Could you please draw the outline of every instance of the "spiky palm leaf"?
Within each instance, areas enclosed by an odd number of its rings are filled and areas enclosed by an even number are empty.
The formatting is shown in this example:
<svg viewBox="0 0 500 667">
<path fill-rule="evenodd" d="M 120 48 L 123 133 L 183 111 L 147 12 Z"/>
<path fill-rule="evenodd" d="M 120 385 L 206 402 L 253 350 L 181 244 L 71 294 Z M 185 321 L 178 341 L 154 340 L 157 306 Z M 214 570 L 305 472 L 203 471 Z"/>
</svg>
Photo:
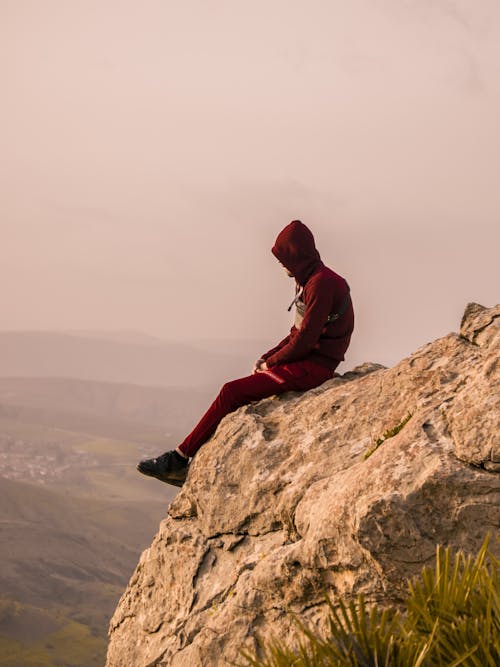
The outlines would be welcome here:
<svg viewBox="0 0 500 667">
<path fill-rule="evenodd" d="M 500 664 L 500 613 L 499 562 L 488 550 L 488 535 L 475 559 L 458 552 L 453 559 L 449 548 L 437 547 L 435 568 L 424 567 L 420 578 L 409 583 L 409 593 L 404 617 L 392 609 L 380 609 L 374 604 L 369 611 L 362 596 L 348 605 L 339 599 L 336 605 L 325 595 L 329 610 L 329 634 L 324 639 L 295 618 L 300 637 L 295 650 L 276 640 L 260 644 L 263 659 L 243 652 L 247 667 L 456 667 L 495 667 Z"/>
</svg>

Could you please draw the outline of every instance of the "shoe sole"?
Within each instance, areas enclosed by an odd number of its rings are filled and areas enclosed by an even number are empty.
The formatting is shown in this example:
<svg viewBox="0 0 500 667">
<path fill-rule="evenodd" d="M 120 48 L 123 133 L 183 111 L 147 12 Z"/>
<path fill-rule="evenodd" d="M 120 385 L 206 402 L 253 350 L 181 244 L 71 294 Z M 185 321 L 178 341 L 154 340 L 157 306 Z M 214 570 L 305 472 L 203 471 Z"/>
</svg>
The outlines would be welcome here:
<svg viewBox="0 0 500 667">
<path fill-rule="evenodd" d="M 182 479 L 178 479 L 173 477 L 166 477 L 160 476 L 154 473 L 149 471 L 143 470 L 137 465 L 136 469 L 142 474 L 146 476 L 152 477 L 158 480 L 175 486 L 180 487 L 184 484 L 186 478 Z"/>
</svg>

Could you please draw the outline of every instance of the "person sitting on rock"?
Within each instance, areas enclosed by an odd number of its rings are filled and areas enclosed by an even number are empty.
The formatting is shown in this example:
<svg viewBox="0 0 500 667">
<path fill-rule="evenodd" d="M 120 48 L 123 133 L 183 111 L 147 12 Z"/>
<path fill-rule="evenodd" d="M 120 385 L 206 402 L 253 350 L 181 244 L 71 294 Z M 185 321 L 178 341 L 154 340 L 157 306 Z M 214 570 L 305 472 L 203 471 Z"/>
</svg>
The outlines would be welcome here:
<svg viewBox="0 0 500 667">
<path fill-rule="evenodd" d="M 312 232 L 299 220 L 293 220 L 277 236 L 272 252 L 289 276 L 295 278 L 295 297 L 288 309 L 296 307 L 295 321 L 288 335 L 280 342 L 256 361 L 250 375 L 225 383 L 216 398 L 193 430 L 177 448 L 152 459 L 140 461 L 137 467 L 139 472 L 180 487 L 187 477 L 190 459 L 213 434 L 224 416 L 245 404 L 288 391 L 305 391 L 317 386 L 332 378 L 349 345 L 354 325 L 354 315 L 350 291 L 347 281 L 323 263 L 317 250 Z"/>
</svg>

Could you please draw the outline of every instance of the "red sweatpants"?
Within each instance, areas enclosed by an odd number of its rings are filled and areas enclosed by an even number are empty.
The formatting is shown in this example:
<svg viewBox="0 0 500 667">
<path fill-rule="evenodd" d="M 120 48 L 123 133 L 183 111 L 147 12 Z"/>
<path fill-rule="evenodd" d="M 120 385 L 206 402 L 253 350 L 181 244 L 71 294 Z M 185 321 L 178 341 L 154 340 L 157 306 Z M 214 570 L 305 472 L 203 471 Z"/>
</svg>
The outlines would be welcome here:
<svg viewBox="0 0 500 667">
<path fill-rule="evenodd" d="M 332 378 L 334 374 L 334 369 L 329 369 L 313 362 L 307 361 L 299 361 L 277 365 L 266 371 L 262 371 L 225 383 L 214 401 L 197 425 L 178 447 L 187 456 L 192 457 L 197 451 L 213 434 L 222 418 L 242 405 L 291 390 L 296 391 L 304 391 L 317 386 Z"/>
</svg>

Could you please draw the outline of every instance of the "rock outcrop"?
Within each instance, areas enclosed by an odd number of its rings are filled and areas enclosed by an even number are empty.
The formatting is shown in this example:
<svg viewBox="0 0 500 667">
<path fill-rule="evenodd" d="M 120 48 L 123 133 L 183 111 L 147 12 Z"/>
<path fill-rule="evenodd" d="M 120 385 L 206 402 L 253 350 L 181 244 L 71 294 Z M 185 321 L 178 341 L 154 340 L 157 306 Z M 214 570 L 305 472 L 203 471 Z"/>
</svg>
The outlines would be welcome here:
<svg viewBox="0 0 500 667">
<path fill-rule="evenodd" d="M 171 503 L 150 548 L 144 552 L 111 621 L 107 667 L 206 667 L 241 662 L 240 648 L 255 649 L 256 636 L 290 638 L 295 630 L 291 611 L 309 623 L 323 627 L 327 613 L 323 592 L 349 600 L 363 592 L 368 601 L 397 604 L 406 595 L 406 578 L 419 573 L 423 564 L 433 562 L 437 542 L 475 552 L 488 532 L 497 533 L 500 522 L 499 380 L 497 371 L 500 309 L 468 304 L 460 331 L 427 344 L 392 368 L 368 363 L 303 394 L 291 392 L 250 404 L 227 416 L 194 458 L 188 480 Z"/>
</svg>

